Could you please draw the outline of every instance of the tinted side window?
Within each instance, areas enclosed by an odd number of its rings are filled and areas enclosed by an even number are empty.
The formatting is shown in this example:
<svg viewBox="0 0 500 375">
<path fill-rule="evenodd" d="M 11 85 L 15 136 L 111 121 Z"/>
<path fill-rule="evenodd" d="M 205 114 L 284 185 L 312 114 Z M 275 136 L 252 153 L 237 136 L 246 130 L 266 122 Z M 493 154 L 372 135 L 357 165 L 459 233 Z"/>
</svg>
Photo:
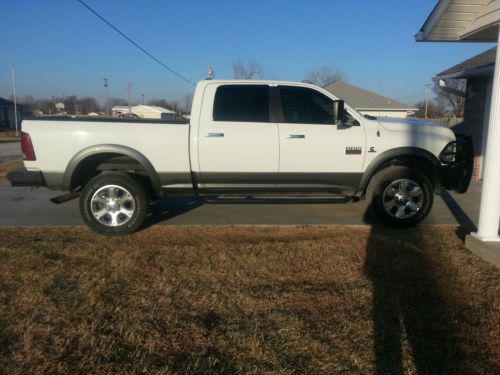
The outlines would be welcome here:
<svg viewBox="0 0 500 375">
<path fill-rule="evenodd" d="M 269 99 L 268 86 L 252 85 L 227 85 L 218 87 L 215 95 L 213 117 L 215 121 L 259 122 L 269 122 Z"/>
<path fill-rule="evenodd" d="M 333 101 L 324 95 L 312 89 L 300 87 L 282 86 L 280 89 L 281 100 L 283 109 L 284 121 L 287 123 L 320 124 L 333 124 Z"/>
</svg>

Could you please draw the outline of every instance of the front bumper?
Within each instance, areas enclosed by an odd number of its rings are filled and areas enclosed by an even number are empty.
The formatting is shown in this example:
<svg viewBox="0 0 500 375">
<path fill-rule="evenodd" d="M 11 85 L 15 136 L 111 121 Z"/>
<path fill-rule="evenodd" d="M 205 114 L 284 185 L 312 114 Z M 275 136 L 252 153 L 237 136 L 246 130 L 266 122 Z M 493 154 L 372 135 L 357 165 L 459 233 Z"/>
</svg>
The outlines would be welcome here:
<svg viewBox="0 0 500 375">
<path fill-rule="evenodd" d="M 6 177 L 10 182 L 12 186 L 16 186 L 42 187 L 46 186 L 45 180 L 41 171 L 36 171 L 28 170 L 24 167 L 7 173 Z"/>
<path fill-rule="evenodd" d="M 448 163 L 441 166 L 438 171 L 442 187 L 448 190 L 456 191 L 458 193 L 465 193 L 468 189 L 472 175 L 474 163 L 474 155 L 472 139 L 471 137 L 457 134 L 456 139 L 456 147 L 457 145 L 455 161 L 452 163 Z"/>
</svg>

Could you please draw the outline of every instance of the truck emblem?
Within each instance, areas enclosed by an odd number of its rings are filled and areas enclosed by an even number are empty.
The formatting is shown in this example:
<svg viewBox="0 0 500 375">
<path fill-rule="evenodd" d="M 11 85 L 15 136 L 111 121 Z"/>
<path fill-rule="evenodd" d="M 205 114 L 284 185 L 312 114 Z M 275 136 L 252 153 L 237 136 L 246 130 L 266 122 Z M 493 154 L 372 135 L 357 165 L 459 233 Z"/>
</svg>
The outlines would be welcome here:
<svg viewBox="0 0 500 375">
<path fill-rule="evenodd" d="M 375 148 L 372 146 L 371 146 L 368 152 L 371 153 L 372 153 L 376 152 Z"/>
<path fill-rule="evenodd" d="M 362 147 L 351 146 L 347 146 L 346 149 L 346 155 L 360 155 L 362 152 Z"/>
</svg>

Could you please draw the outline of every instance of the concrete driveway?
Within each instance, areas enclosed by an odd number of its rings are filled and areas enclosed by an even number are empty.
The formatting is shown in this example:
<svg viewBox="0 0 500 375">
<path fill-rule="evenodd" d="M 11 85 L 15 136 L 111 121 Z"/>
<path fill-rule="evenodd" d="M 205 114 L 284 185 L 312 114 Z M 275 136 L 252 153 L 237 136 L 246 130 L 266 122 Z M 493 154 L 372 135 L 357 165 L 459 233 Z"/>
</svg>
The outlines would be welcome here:
<svg viewBox="0 0 500 375">
<path fill-rule="evenodd" d="M 236 202 L 229 197 L 215 202 L 204 202 L 188 197 L 180 198 L 163 198 L 154 208 L 154 215 L 149 219 L 149 224 L 173 225 L 240 225 L 244 224 L 287 225 L 329 225 L 333 224 L 350 225 L 361 225 L 375 222 L 373 218 L 366 214 L 367 208 L 366 202 L 349 203 L 319 202 L 304 200 L 298 203 L 287 200 L 260 200 L 250 199 L 246 202 Z M 77 199 L 58 205 L 52 203 L 48 200 L 58 193 L 41 188 L 32 192 L 27 188 L 0 187 L 0 226 L 63 226 L 82 225 L 84 221 L 80 218 Z M 481 184 L 473 181 L 468 193 L 461 195 L 446 192 L 435 196 L 435 203 L 431 212 L 424 222 L 428 224 L 460 224 L 470 226 L 478 223 Z"/>
</svg>

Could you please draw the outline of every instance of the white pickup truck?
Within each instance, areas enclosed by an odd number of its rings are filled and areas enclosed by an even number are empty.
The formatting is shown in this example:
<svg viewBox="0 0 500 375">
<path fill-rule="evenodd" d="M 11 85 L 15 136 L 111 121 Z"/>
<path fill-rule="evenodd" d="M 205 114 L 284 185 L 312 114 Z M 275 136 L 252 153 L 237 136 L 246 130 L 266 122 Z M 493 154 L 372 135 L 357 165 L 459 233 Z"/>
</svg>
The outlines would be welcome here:
<svg viewBox="0 0 500 375">
<path fill-rule="evenodd" d="M 26 120 L 22 123 L 22 147 L 25 168 L 7 174 L 12 186 L 43 186 L 80 196 L 80 211 L 85 222 L 97 232 L 109 235 L 130 233 L 140 228 L 149 212 L 150 202 L 162 195 L 176 195 L 188 192 L 200 195 L 237 194 L 333 194 L 356 200 L 369 197 L 374 214 L 382 220 L 396 226 L 409 226 L 420 222 L 432 208 L 434 192 L 443 188 L 465 193 L 470 182 L 472 165 L 472 148 L 470 138 L 457 139 L 451 130 L 431 123 L 408 119 L 393 119 L 364 116 L 324 89 L 307 83 L 268 81 L 206 80 L 198 83 L 195 91 L 190 121 L 57 118 Z"/>
</svg>

